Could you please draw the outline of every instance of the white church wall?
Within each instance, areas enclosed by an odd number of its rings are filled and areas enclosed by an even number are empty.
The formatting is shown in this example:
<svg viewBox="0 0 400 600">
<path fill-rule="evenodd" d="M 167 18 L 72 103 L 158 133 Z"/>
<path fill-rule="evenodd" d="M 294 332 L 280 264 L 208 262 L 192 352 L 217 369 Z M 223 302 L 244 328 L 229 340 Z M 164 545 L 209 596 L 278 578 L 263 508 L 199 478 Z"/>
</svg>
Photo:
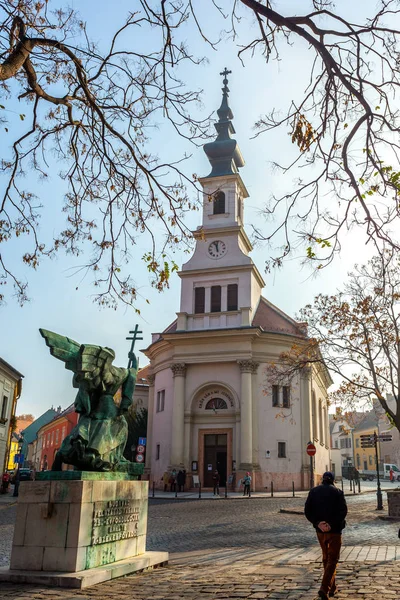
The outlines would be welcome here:
<svg viewBox="0 0 400 600">
<path fill-rule="evenodd" d="M 172 409 L 173 409 L 174 389 L 174 381 L 171 369 L 167 368 L 156 373 L 154 395 L 153 431 L 152 440 L 152 467 L 151 465 L 152 476 L 155 481 L 159 481 L 163 474 L 168 469 L 171 451 Z M 157 413 L 157 393 L 165 389 L 165 395 L 164 410 Z M 160 457 L 157 461 L 156 454 L 156 448 L 159 443 L 160 447 Z"/>
</svg>

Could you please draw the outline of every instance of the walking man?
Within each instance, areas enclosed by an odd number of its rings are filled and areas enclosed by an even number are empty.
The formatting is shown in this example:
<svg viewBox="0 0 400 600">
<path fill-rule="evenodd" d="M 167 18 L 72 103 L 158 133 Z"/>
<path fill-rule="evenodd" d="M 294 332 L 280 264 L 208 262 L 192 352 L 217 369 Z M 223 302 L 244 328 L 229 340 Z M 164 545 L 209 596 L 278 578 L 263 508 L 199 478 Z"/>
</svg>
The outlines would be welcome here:
<svg viewBox="0 0 400 600">
<path fill-rule="evenodd" d="M 341 544 L 341 535 L 342 531 L 345 526 L 345 518 L 347 514 L 347 507 L 343 492 L 334 486 L 334 476 L 330 471 L 323 474 L 322 484 L 310 490 L 305 506 L 305 516 L 313 525 L 316 530 L 318 539 L 322 550 L 324 573 L 320 589 L 318 593 L 318 598 L 325 600 L 335 595 L 336 589 L 336 584 L 335 577 L 337 564 L 339 560 Z"/>
</svg>

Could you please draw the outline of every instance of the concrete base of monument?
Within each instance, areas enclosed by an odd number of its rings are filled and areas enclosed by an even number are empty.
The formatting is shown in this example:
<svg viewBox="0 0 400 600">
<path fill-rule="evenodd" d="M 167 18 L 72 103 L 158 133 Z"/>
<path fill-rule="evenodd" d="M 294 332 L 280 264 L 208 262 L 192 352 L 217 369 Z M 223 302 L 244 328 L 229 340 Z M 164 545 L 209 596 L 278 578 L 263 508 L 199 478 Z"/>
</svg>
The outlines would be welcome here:
<svg viewBox="0 0 400 600">
<path fill-rule="evenodd" d="M 9 572 L 2 570 L 2 577 L 12 578 L 16 581 L 39 582 L 74 587 L 82 587 L 167 562 L 167 553 L 146 553 L 146 542 L 148 502 L 148 482 L 135 480 L 127 474 L 116 473 L 66 472 L 66 476 L 57 472 L 53 478 L 49 472 L 44 480 L 23 482 L 20 487 Z"/>
<path fill-rule="evenodd" d="M 55 587 L 81 589 L 107 581 L 149 569 L 157 567 L 162 567 L 168 563 L 168 552 L 145 552 L 145 553 L 107 565 L 73 573 L 60 573 L 52 571 L 18 571 L 4 567 L 0 567 L 0 582 L 7 581 L 10 583 L 27 583 Z"/>
<path fill-rule="evenodd" d="M 168 552 L 145 552 L 144 554 L 118 561 L 114 563 L 72 573 L 45 571 L 28 571 L 12 570 L 5 567 L 0 567 L 0 582 L 7 582 L 19 584 L 35 584 L 52 587 L 81 589 L 120 577 L 160 566 L 165 566 L 168 562 Z"/>
</svg>

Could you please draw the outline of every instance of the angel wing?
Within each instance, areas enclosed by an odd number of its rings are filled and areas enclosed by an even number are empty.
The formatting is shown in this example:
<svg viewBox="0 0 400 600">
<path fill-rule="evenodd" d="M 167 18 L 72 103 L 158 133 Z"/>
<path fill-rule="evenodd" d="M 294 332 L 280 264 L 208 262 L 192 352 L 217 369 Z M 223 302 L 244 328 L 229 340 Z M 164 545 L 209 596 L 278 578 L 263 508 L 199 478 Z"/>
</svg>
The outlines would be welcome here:
<svg viewBox="0 0 400 600">
<path fill-rule="evenodd" d="M 84 379 L 91 380 L 95 379 L 102 375 L 106 372 L 110 370 L 111 365 L 115 357 L 115 353 L 112 349 L 95 345 L 82 344 L 80 348 L 77 370 Z"/>
<path fill-rule="evenodd" d="M 39 331 L 42 336 L 45 340 L 47 345 L 50 349 L 51 355 L 61 360 L 65 363 L 65 368 L 76 373 L 79 367 L 78 363 L 79 359 L 80 344 L 69 338 L 48 330 L 40 328 Z"/>
</svg>

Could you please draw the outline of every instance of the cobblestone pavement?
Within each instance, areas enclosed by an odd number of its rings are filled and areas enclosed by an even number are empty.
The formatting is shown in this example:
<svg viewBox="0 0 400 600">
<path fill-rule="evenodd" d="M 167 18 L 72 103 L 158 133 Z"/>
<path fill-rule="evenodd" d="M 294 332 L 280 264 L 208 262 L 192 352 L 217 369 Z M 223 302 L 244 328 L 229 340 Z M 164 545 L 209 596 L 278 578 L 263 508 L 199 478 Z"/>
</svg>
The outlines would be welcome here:
<svg viewBox="0 0 400 600">
<path fill-rule="evenodd" d="M 305 499 L 237 499 L 239 500 L 165 501 L 149 501 L 149 514 L 148 549 L 168 550 L 171 554 L 170 566 L 104 583 L 81 591 L 44 589 L 36 586 L 1 584 L 0 598 L 19 600 L 86 600 L 90 599 L 153 600 L 223 600 L 227 599 L 276 600 L 313 600 L 317 592 L 321 575 L 320 554 L 312 528 L 301 514 L 278 513 L 280 509 L 302 511 Z M 378 519 L 375 509 L 375 498 L 373 494 L 348 499 L 349 509 L 348 527 L 344 535 L 344 544 L 338 578 L 339 592 L 337 600 L 357 599 L 362 600 L 371 599 L 377 595 L 395 599 L 400 598 L 400 550 L 397 546 L 398 525 Z M 15 506 L 0 510 L 0 541 L 15 515 Z"/>
</svg>

